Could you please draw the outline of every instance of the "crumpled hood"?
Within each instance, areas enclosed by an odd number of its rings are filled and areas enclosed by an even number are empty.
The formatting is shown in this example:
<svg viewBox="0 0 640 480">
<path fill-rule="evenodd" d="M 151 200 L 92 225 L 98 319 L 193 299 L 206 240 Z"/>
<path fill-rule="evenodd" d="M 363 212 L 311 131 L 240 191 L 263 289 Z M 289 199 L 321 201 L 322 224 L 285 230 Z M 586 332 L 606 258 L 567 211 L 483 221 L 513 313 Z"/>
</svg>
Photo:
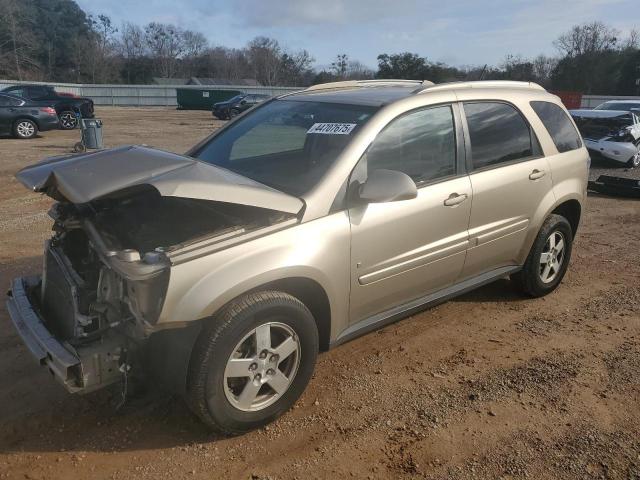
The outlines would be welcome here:
<svg viewBox="0 0 640 480">
<path fill-rule="evenodd" d="M 143 146 L 125 146 L 116 148 L 77 155 L 53 157 L 19 171 L 15 177 L 26 187 L 38 192 L 43 192 L 55 199 L 78 203 L 86 203 L 124 189 L 145 184 L 156 188 L 162 196 L 171 196 L 233 203 L 270 209 L 293 214 L 298 213 L 304 205 L 302 200 L 225 169 L 184 156 Z"/>
</svg>

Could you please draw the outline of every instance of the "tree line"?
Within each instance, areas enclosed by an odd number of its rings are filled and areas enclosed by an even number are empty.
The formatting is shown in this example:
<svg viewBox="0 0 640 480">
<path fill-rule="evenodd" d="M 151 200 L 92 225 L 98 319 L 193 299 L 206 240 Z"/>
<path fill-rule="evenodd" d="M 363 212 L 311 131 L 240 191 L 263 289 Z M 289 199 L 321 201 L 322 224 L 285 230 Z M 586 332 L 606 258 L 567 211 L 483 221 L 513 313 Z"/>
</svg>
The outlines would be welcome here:
<svg viewBox="0 0 640 480">
<path fill-rule="evenodd" d="M 0 77 L 9 79 L 85 83 L 149 84 L 154 77 L 173 78 L 205 77 L 231 80 L 254 79 L 266 86 L 303 86 L 330 81 L 356 79 L 385 78 L 427 79 L 438 83 L 448 81 L 490 79 L 535 81 L 550 89 L 578 91 L 587 94 L 640 95 L 640 37 L 634 29 L 626 36 L 600 21 L 575 26 L 553 42 L 557 55 L 531 58 L 508 54 L 499 65 L 470 66 L 462 67 L 432 61 L 416 52 L 382 53 L 377 58 L 377 69 L 370 68 L 344 53 L 339 53 L 330 65 L 323 69 L 314 68 L 314 58 L 307 50 L 290 50 L 273 38 L 256 37 L 241 49 L 212 45 L 202 33 L 165 23 L 153 22 L 143 26 L 128 22 L 116 26 L 107 15 L 88 15 L 72 0 L 0 0 Z"/>
</svg>

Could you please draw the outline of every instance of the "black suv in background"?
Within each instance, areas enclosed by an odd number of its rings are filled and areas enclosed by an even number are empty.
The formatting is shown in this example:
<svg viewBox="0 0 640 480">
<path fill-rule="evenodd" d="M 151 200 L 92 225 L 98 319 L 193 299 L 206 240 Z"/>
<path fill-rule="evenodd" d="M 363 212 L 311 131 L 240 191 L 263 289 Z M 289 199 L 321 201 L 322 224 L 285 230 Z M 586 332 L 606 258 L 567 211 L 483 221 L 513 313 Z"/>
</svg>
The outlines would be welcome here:
<svg viewBox="0 0 640 480">
<path fill-rule="evenodd" d="M 0 135 L 5 135 L 10 134 L 19 139 L 29 139 L 35 137 L 39 131 L 44 131 L 58 128 L 58 118 L 54 108 L 50 106 L 34 105 L 29 101 L 22 98 L 0 93 Z"/>
<path fill-rule="evenodd" d="M 230 119 L 254 106 L 271 98 L 271 96 L 263 94 L 241 94 L 222 102 L 215 103 L 212 108 L 212 114 L 217 118 L 223 120 Z"/>
<path fill-rule="evenodd" d="M 76 128 L 78 122 L 77 111 L 84 118 L 93 118 L 94 114 L 94 103 L 91 99 L 79 97 L 68 93 L 60 93 L 56 91 L 54 87 L 46 85 L 18 85 L 4 88 L 1 92 L 24 98 L 32 105 L 52 106 L 55 109 L 60 121 L 60 128 L 66 130 Z"/>
</svg>

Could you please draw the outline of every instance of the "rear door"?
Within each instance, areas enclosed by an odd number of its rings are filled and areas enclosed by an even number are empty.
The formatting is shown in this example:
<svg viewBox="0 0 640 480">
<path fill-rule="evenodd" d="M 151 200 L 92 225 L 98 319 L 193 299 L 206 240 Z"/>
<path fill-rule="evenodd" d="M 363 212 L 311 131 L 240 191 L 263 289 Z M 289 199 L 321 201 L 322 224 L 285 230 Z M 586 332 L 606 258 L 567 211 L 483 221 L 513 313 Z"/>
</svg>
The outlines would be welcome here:
<svg viewBox="0 0 640 480">
<path fill-rule="evenodd" d="M 411 200 L 355 206 L 349 209 L 352 235 L 350 322 L 354 323 L 451 285 L 462 271 L 468 242 L 467 230 L 472 199 L 471 184 L 464 170 L 463 149 L 457 106 L 442 105 L 412 111 L 394 119 L 380 132 L 356 167 L 354 174 L 366 179 L 366 173 L 378 169 L 402 171 L 414 179 L 418 188 L 418 197 Z"/>
<path fill-rule="evenodd" d="M 520 111 L 513 105 L 496 101 L 463 102 L 463 110 L 466 121 L 467 162 L 473 194 L 473 201 L 469 226 L 469 237 L 470 245 L 461 279 L 466 279 L 502 267 L 516 265 L 535 212 L 545 196 L 552 190 L 552 180 L 548 162 L 544 157 L 536 135 Z"/>
</svg>

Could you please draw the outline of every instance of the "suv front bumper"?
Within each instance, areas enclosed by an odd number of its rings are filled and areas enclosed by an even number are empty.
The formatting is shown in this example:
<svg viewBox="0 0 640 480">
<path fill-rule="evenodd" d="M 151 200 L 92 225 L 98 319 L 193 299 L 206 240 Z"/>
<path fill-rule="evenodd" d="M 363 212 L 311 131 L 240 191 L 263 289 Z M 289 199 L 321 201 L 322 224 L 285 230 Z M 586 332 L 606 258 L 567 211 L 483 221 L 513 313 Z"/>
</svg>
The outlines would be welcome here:
<svg viewBox="0 0 640 480">
<path fill-rule="evenodd" d="M 22 340 L 41 366 L 45 366 L 54 377 L 71 393 L 87 393 L 118 381 L 121 377 L 119 362 L 123 341 L 112 338 L 75 349 L 67 343 L 59 340 L 49 331 L 29 297 L 28 292 L 40 284 L 40 277 L 26 277 L 13 279 L 6 303 L 9 315 Z"/>
</svg>

